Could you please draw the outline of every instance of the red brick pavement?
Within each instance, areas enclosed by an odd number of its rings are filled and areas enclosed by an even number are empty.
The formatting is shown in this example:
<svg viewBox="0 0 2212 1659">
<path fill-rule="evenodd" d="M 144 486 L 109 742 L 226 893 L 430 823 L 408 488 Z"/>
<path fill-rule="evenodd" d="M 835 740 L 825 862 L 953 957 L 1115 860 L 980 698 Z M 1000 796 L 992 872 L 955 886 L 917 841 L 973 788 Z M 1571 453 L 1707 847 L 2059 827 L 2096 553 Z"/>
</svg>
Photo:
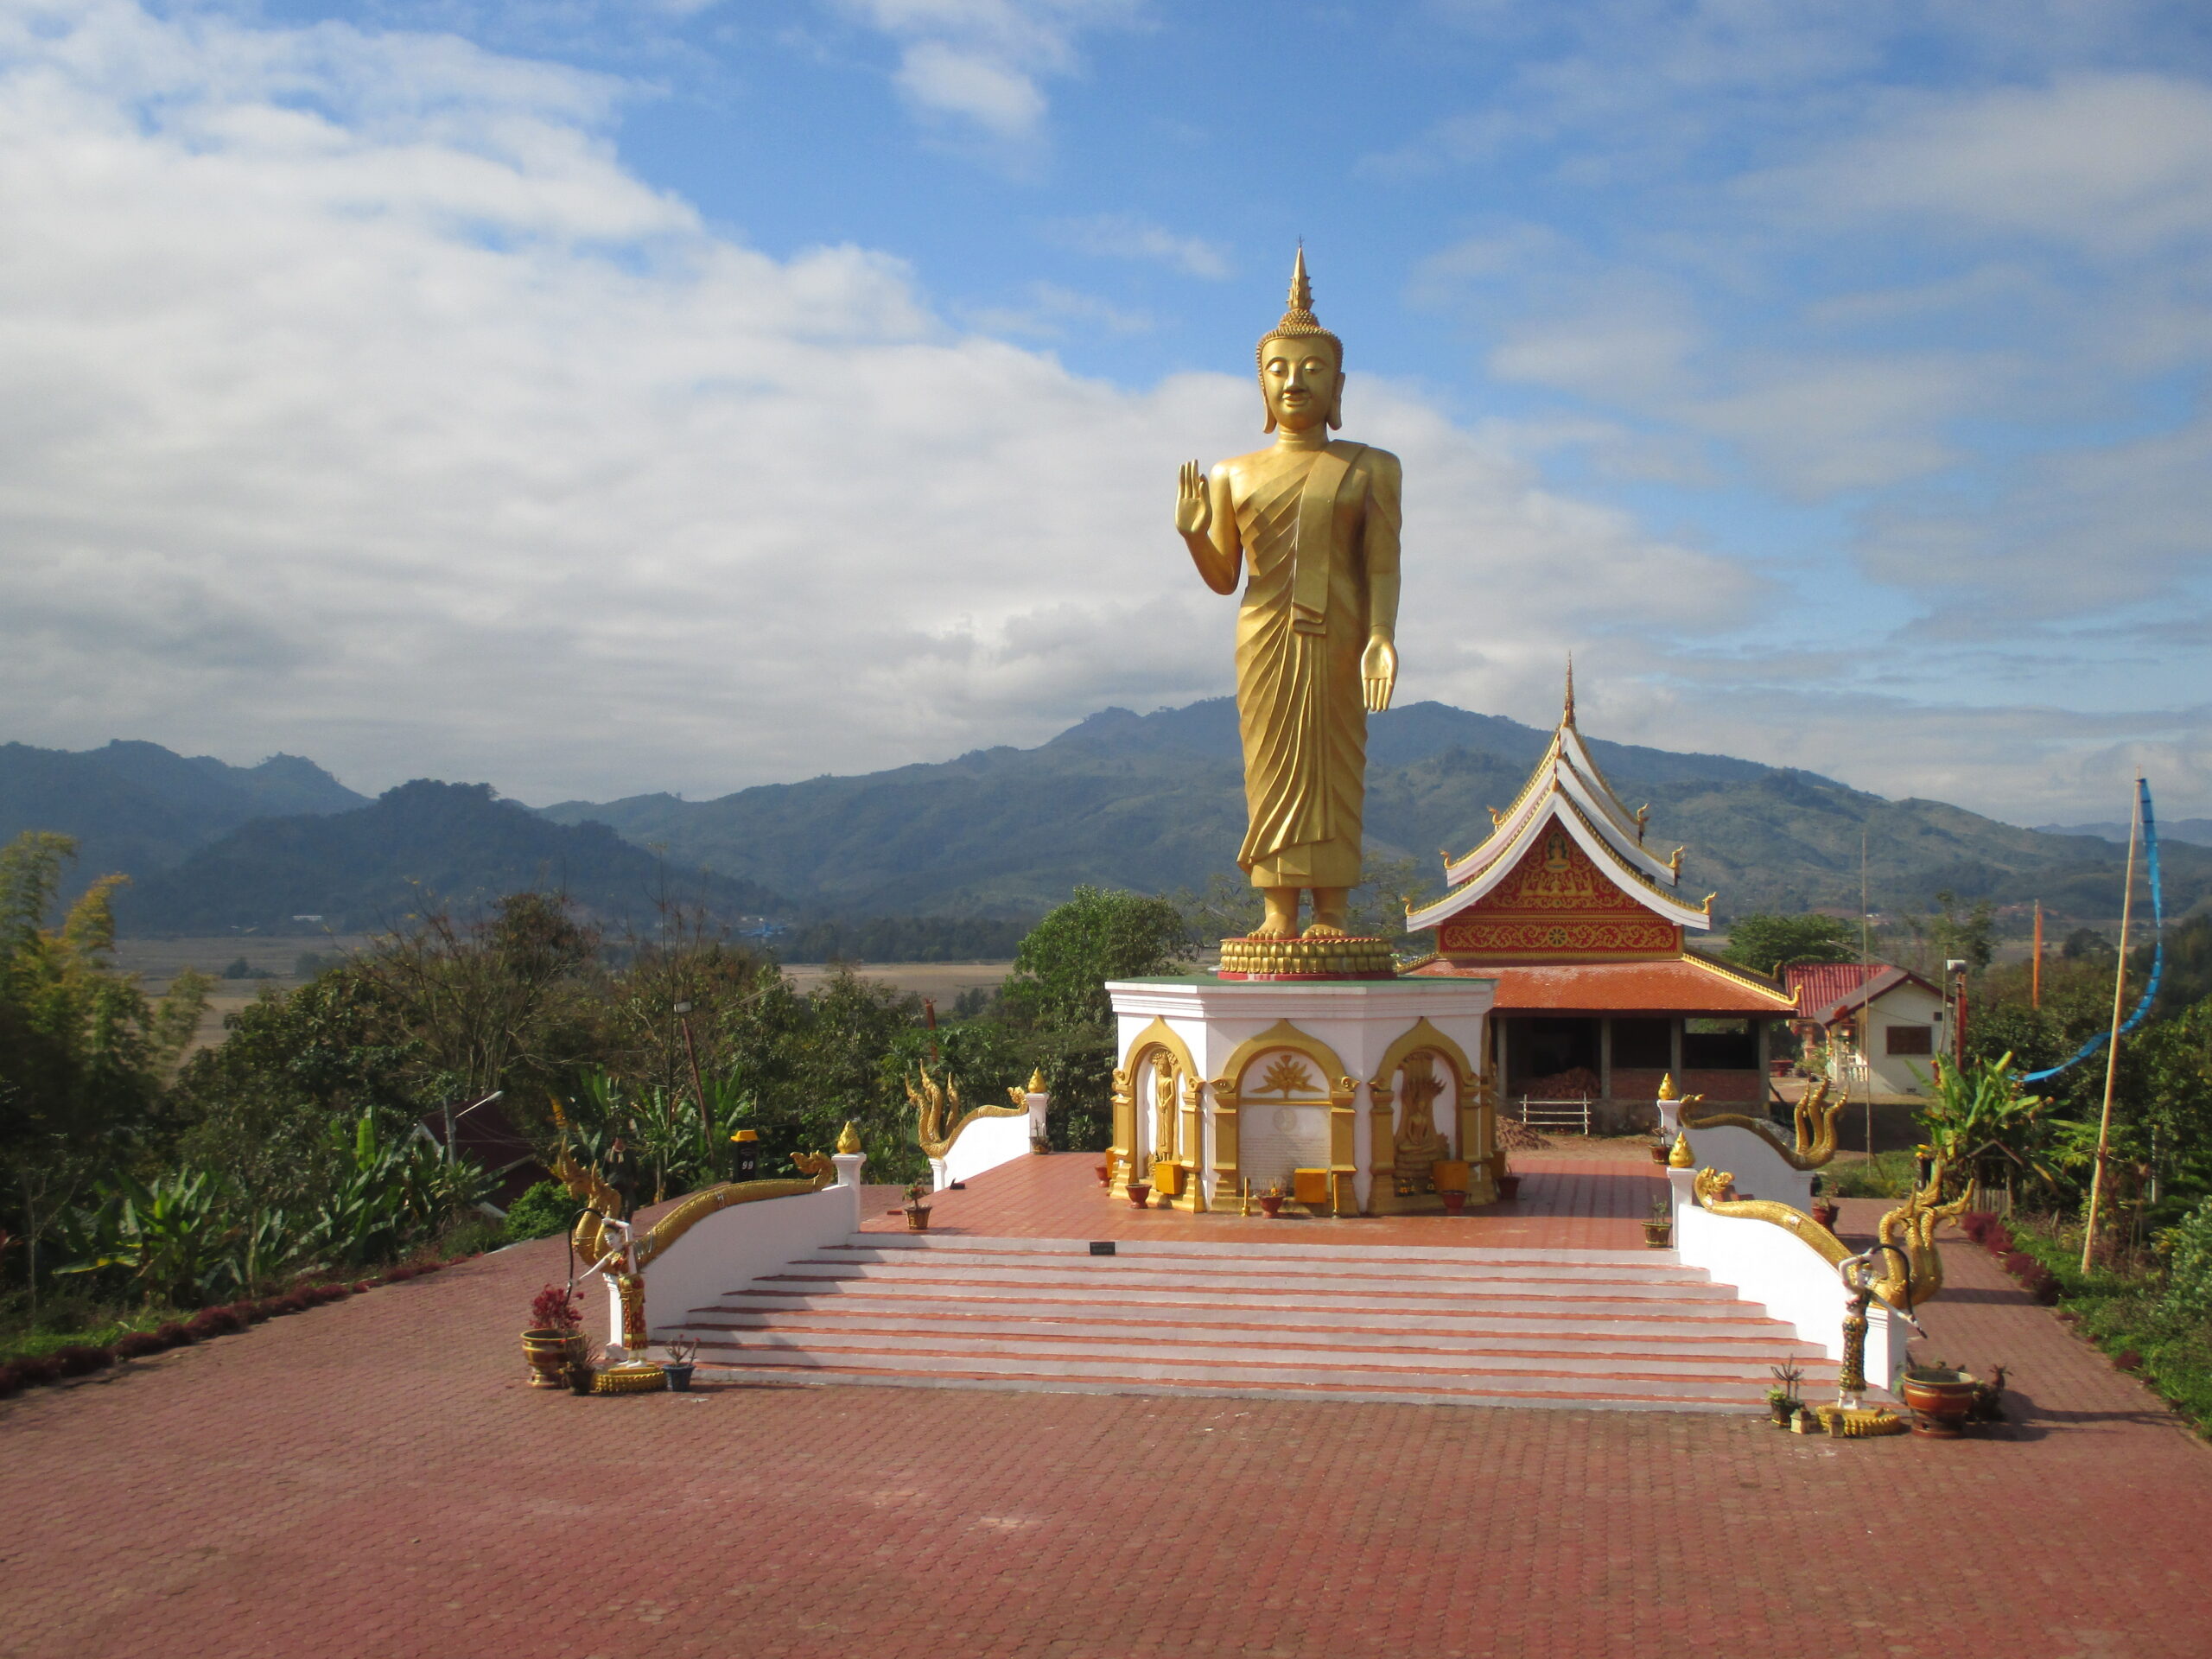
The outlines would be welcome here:
<svg viewBox="0 0 2212 1659">
<path fill-rule="evenodd" d="M 976 1178 L 965 1189 L 932 1194 L 931 1231 L 957 1236 L 1390 1245 L 1440 1248 L 1642 1249 L 1642 1225 L 1654 1197 L 1666 1192 L 1662 1171 L 1644 1156 L 1614 1160 L 1535 1154 L 1515 1154 L 1513 1168 L 1523 1177 L 1516 1200 L 1469 1211 L 1459 1216 L 1319 1218 L 1241 1217 L 1232 1211 L 1194 1215 L 1155 1205 L 1142 1211 L 1109 1195 L 1096 1177 L 1096 1155 L 1065 1154 L 1022 1157 Z M 862 1230 L 904 1230 L 904 1217 L 872 1205 Z"/>
<path fill-rule="evenodd" d="M 2161 1659 L 2204 1654 L 2212 1457 L 1965 1243 L 1948 1250 L 1956 1291 L 1927 1312 L 1948 1357 L 2010 1361 L 2030 1419 L 1997 1440 L 1834 1443 L 1783 1435 L 1749 1418 L 828 1388 L 728 1387 L 703 1395 L 579 1399 L 523 1388 L 515 1336 L 528 1295 L 563 1265 L 553 1240 L 0 1407 L 0 1655 L 15 1659 L 88 1656 L 1655 1656 L 1808 1650 L 1848 1659 L 1916 1659 L 1992 1649 L 2050 1659 Z"/>
</svg>

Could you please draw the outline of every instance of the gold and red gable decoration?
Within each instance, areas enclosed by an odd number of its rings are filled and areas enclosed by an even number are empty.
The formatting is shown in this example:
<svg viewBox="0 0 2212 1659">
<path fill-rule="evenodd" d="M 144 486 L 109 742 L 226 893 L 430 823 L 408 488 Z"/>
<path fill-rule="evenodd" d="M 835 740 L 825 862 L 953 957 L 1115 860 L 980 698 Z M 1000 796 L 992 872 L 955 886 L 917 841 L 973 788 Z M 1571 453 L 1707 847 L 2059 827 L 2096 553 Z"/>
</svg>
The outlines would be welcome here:
<svg viewBox="0 0 2212 1659">
<path fill-rule="evenodd" d="M 1438 925 L 1438 949 L 1446 956 L 1492 961 L 1558 961 L 1573 958 L 1648 959 L 1679 956 L 1683 949 L 1683 931 L 1625 892 L 1602 870 L 1555 819 L 1506 876 L 1482 899 Z"/>
</svg>

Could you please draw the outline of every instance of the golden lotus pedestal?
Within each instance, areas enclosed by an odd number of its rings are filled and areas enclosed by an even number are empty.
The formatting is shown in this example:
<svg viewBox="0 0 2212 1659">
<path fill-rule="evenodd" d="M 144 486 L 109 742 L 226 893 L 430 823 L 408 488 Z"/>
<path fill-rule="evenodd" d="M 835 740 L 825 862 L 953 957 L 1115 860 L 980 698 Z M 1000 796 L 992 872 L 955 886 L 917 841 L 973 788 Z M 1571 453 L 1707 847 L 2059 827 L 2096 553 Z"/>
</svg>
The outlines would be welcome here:
<svg viewBox="0 0 2212 1659">
<path fill-rule="evenodd" d="M 658 1363 L 643 1360 L 625 1362 L 598 1372 L 593 1380 L 593 1393 L 601 1395 L 638 1394 L 665 1391 L 668 1386 L 667 1374 Z"/>
<path fill-rule="evenodd" d="M 1395 955 L 1389 941 L 1376 937 L 1312 937 L 1277 938 L 1243 937 L 1223 940 L 1218 979 L 1230 982 L 1274 981 L 1386 980 L 1396 977 Z"/>
</svg>

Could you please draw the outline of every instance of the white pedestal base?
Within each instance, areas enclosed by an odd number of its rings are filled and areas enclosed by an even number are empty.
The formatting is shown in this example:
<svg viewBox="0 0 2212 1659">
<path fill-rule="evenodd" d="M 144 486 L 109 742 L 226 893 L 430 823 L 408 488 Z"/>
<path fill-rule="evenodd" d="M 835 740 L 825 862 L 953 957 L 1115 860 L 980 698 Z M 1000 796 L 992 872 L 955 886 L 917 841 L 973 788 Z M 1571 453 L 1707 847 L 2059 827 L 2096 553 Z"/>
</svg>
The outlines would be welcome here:
<svg viewBox="0 0 2212 1659">
<path fill-rule="evenodd" d="M 1407 1134 L 1408 1077 L 1427 1075 L 1439 1082 L 1430 1114 L 1446 1156 L 1471 1164 L 1470 1203 L 1495 1200 L 1495 1111 L 1481 1074 L 1495 982 L 1485 978 L 1225 982 L 1195 976 L 1109 982 L 1108 988 L 1119 1027 L 1113 1152 L 1117 1192 L 1133 1178 L 1177 1189 L 1161 1195 L 1181 1209 L 1236 1211 L 1245 1182 L 1255 1195 L 1277 1182 L 1290 1189 L 1295 1171 L 1310 1171 L 1307 1208 L 1325 1214 L 1370 1214 L 1441 1205 L 1431 1194 L 1396 1192 L 1399 1138 Z"/>
</svg>

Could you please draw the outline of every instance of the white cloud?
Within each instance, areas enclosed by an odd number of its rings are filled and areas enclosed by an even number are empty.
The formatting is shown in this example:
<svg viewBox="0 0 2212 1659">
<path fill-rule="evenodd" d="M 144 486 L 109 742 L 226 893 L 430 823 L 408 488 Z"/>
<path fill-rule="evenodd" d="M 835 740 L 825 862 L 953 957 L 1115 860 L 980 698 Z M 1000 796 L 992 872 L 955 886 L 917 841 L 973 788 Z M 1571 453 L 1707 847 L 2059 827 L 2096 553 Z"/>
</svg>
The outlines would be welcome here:
<svg viewBox="0 0 2212 1659">
<path fill-rule="evenodd" d="M 968 313 L 967 320 L 973 327 L 988 333 L 1043 339 L 1061 339 L 1073 328 L 1090 327 L 1124 335 L 1147 334 L 1155 327 L 1150 314 L 1116 306 L 1098 297 L 1041 281 L 1028 285 L 1024 305 L 982 308 Z"/>
<path fill-rule="evenodd" d="M 917 109 L 926 115 L 972 124 L 996 141 L 1026 141 L 1036 136 L 1049 106 L 1041 81 L 1075 73 L 1078 66 L 1077 40 L 1088 29 L 1131 27 L 1141 16 L 1141 0 L 840 0 L 841 9 L 899 43 L 901 56 L 894 79 L 900 91 Z"/>
<path fill-rule="evenodd" d="M 19 740 L 81 747 L 126 734 L 247 760 L 276 748 L 315 754 L 364 789 L 422 774 L 490 779 L 529 800 L 671 787 L 693 792 L 1039 739 L 1106 702 L 1174 702 L 1228 688 L 1231 606 L 1202 590 L 1168 524 L 1175 465 L 1261 443 L 1255 395 L 1237 364 L 1135 393 L 1071 373 L 1050 357 L 948 327 L 897 262 L 849 246 L 774 260 L 716 236 L 684 205 L 626 174 L 604 132 L 614 89 L 595 78 L 512 62 L 442 38 L 156 19 L 118 0 L 0 10 L 0 721 Z M 1663 642 L 1747 620 L 1761 594 L 1738 567 L 1545 488 L 1532 470 L 1407 391 L 1355 376 L 1353 435 L 1400 449 L 1408 470 L 1406 692 L 1493 707 L 1554 672 L 1567 644 L 1612 638 Z"/>
<path fill-rule="evenodd" d="M 1811 218 L 1910 214 L 1942 233 L 2014 232 L 2054 239 L 2094 258 L 2132 256 L 2177 238 L 2202 238 L 2212 228 L 2212 86 L 2169 76 L 2138 73 L 2071 75 L 2044 86 L 2005 86 L 1963 96 L 1919 94 L 1903 99 L 1861 134 L 1833 145 L 1804 164 L 1755 175 L 1745 183 L 1785 212 L 1793 203 Z"/>
<path fill-rule="evenodd" d="M 1224 280 L 1233 273 L 1227 251 L 1218 242 L 1177 232 L 1132 214 L 1103 214 L 1058 221 L 1047 227 L 1048 234 L 1058 244 L 1095 257 L 1147 261 L 1161 264 L 1183 274 L 1211 280 Z"/>
</svg>

